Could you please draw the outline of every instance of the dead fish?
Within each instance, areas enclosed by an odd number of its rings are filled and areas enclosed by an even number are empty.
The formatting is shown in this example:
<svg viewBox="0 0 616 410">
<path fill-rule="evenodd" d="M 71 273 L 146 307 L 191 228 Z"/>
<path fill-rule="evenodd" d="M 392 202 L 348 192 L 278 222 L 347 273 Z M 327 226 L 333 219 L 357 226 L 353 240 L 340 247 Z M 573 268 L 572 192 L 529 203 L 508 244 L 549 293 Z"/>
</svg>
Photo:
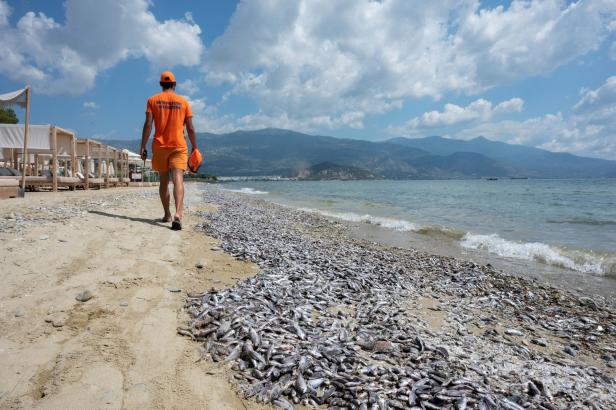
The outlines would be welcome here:
<svg viewBox="0 0 616 410">
<path fill-rule="evenodd" d="M 261 339 L 258 333 L 251 327 L 249 329 L 249 336 L 254 347 L 259 347 L 261 343 Z"/>
<path fill-rule="evenodd" d="M 467 406 L 468 400 L 465 396 L 463 396 L 456 401 L 455 405 L 457 410 L 466 410 Z"/>
<path fill-rule="evenodd" d="M 230 362 L 228 361 L 233 361 L 239 358 L 242 352 L 242 345 L 238 344 L 235 348 L 233 348 L 229 354 L 225 359 L 225 361 Z"/>
<path fill-rule="evenodd" d="M 306 338 L 305 332 L 303 331 L 297 322 L 293 322 L 292 325 L 292 327 L 295 333 L 301 340 L 305 340 Z"/>
<path fill-rule="evenodd" d="M 223 320 L 216 331 L 216 333 L 219 338 L 226 334 L 231 328 L 231 324 L 229 321 Z"/>
<path fill-rule="evenodd" d="M 291 403 L 286 400 L 282 398 L 279 398 L 273 401 L 273 403 L 274 405 L 279 407 L 283 409 L 284 410 L 295 410 L 295 408 Z"/>
<path fill-rule="evenodd" d="M 178 328 L 177 331 L 178 334 L 189 337 L 194 340 L 196 340 L 196 339 L 193 333 L 189 330 L 188 329 Z"/>
<path fill-rule="evenodd" d="M 308 356 L 302 356 L 299 361 L 298 366 L 298 370 L 301 374 L 302 373 L 306 370 L 310 363 L 310 360 Z"/>
<path fill-rule="evenodd" d="M 308 387 L 301 373 L 298 373 L 295 383 L 295 388 L 298 393 L 302 395 L 306 393 L 308 391 Z"/>
<path fill-rule="evenodd" d="M 543 393 L 545 386 L 535 382 L 536 374 L 556 373 L 567 384 L 579 386 L 565 398 L 572 403 L 596 400 L 606 408 L 611 408 L 610 393 L 597 376 L 559 371 L 559 360 L 535 362 L 531 367 L 523 367 L 536 352 L 512 342 L 512 337 L 501 339 L 500 331 L 487 333 L 484 338 L 471 336 L 465 327 L 472 322 L 493 330 L 500 323 L 524 323 L 524 332 L 541 325 L 541 331 L 581 342 L 600 336 L 606 340 L 616 334 L 616 327 L 600 319 L 570 295 L 518 279 L 504 277 L 490 267 L 413 251 L 371 245 L 363 240 L 350 240 L 343 228 L 321 218 L 259 201 L 235 200 L 233 194 L 217 194 L 215 189 L 206 189 L 207 200 L 219 206 L 217 213 L 208 213 L 209 222 L 202 228 L 209 234 L 218 238 L 224 251 L 239 258 L 257 263 L 260 269 L 256 276 L 239 281 L 231 288 L 207 291 L 186 299 L 185 310 L 191 318 L 186 329 L 207 346 L 208 356 L 215 361 L 229 360 L 240 391 L 251 393 L 256 400 L 288 406 L 300 405 L 358 409 L 513 408 L 521 402 L 553 409 L 554 398 Z M 441 311 L 446 313 L 446 326 L 457 323 L 459 332 L 432 331 L 405 307 L 406 302 L 430 295 L 438 299 Z M 470 379 L 451 377 L 468 372 Z M 503 373 L 504 362 L 514 370 Z M 532 379 L 535 388 L 522 384 Z M 516 337 L 517 333 L 509 331 L 504 335 Z M 517 360 L 507 362 L 508 356 L 515 356 Z M 579 312 L 570 311 L 573 305 Z"/>
<path fill-rule="evenodd" d="M 347 331 L 343 326 L 340 330 L 338 337 L 339 341 L 344 342 L 346 342 L 348 339 L 348 333 Z"/>
<path fill-rule="evenodd" d="M 307 383 L 310 388 L 314 390 L 318 389 L 325 381 L 327 379 L 323 378 L 317 378 L 315 379 L 309 379 Z"/>
</svg>

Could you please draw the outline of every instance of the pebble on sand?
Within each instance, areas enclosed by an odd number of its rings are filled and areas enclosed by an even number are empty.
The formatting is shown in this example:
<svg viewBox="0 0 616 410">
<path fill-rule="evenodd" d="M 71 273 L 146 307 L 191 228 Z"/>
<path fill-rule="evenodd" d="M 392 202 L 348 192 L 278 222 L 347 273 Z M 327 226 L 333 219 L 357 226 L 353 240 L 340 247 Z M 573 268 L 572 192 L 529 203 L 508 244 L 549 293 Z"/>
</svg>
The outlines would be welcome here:
<svg viewBox="0 0 616 410">
<path fill-rule="evenodd" d="M 85 290 L 76 295 L 75 299 L 78 301 L 82 302 L 86 302 L 92 298 L 94 296 L 93 295 L 89 290 Z"/>
</svg>

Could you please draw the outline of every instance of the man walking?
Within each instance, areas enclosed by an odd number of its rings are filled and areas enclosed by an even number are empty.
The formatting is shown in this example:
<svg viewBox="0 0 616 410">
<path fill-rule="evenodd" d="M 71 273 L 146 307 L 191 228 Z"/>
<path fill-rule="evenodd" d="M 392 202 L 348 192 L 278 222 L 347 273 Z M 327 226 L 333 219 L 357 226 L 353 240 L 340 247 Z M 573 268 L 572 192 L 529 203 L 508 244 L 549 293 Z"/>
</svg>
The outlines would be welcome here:
<svg viewBox="0 0 616 410">
<path fill-rule="evenodd" d="M 187 168 L 188 156 L 188 150 L 184 132 L 185 126 L 193 149 L 197 149 L 195 132 L 192 122 L 192 113 L 188 101 L 175 93 L 176 82 L 173 73 L 165 70 L 161 75 L 160 80 L 161 92 L 149 98 L 147 104 L 145 122 L 143 128 L 140 154 L 144 161 L 147 157 L 146 147 L 152 128 L 152 121 L 155 125 L 155 131 L 152 146 L 152 168 L 160 173 L 159 195 L 164 209 L 163 222 L 171 222 L 169 183 L 170 173 L 174 186 L 175 213 L 172 223 L 172 229 L 181 230 L 184 191 L 183 174 Z"/>
</svg>

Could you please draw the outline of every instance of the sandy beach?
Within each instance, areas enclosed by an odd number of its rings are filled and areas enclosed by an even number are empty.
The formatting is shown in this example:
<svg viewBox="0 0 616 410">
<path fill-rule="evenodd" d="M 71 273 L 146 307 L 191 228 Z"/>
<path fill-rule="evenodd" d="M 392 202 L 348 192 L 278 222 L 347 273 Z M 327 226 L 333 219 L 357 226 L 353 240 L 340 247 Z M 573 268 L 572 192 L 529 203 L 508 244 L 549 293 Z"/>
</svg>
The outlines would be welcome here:
<svg viewBox="0 0 616 410">
<path fill-rule="evenodd" d="M 153 221 L 162 216 L 156 188 L 119 189 L 54 193 L 28 193 L 26 199 L 1 200 L 0 239 L 3 245 L 0 251 L 0 299 L 2 313 L 0 320 L 0 407 L 62 409 L 179 408 L 237 409 L 256 408 L 254 402 L 247 407 L 235 392 L 224 367 L 200 359 L 199 346 L 175 332 L 183 320 L 182 308 L 186 291 L 225 287 L 258 271 L 253 264 L 238 261 L 217 249 L 217 241 L 191 228 L 197 221 L 193 213 L 202 208 L 189 184 L 184 231 L 172 232 L 168 225 Z M 87 289 L 94 296 L 86 302 L 77 301 L 75 297 Z"/>
<path fill-rule="evenodd" d="M 170 231 L 168 224 L 156 222 L 161 212 L 156 188 L 28 194 L 27 199 L 0 201 L 1 275 L 0 394 L 0 408 L 176 408 L 253 409 L 325 405 L 343 408 L 499 407 L 504 408 L 610 408 L 615 404 L 616 348 L 616 313 L 604 298 L 585 298 L 527 279 L 511 277 L 485 265 L 385 246 L 348 236 L 349 225 L 198 183 L 188 184 L 183 232 Z"/>
</svg>

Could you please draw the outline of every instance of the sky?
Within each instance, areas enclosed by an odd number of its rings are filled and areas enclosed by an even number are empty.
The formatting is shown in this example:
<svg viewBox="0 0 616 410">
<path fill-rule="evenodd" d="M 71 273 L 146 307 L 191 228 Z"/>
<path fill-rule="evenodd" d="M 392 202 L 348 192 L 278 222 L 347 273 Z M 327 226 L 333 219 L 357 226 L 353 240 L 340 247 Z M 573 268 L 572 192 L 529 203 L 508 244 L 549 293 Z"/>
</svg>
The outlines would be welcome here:
<svg viewBox="0 0 616 410">
<path fill-rule="evenodd" d="M 594 157 L 616 160 L 616 0 L 543 1 L 415 0 L 266 0 L 214 1 L 158 0 L 0 0 L 0 93 L 32 86 L 31 123 L 56 125 L 75 130 L 79 138 L 140 139 L 147 98 L 159 91 L 158 80 L 162 70 L 173 70 L 178 83 L 177 92 L 190 100 L 197 131 L 218 133 L 275 127 L 322 135 L 378 141 L 400 136 L 414 138 L 434 135 L 462 139 L 478 137 Z M 17 110 L 22 123 L 24 110 Z"/>
</svg>

